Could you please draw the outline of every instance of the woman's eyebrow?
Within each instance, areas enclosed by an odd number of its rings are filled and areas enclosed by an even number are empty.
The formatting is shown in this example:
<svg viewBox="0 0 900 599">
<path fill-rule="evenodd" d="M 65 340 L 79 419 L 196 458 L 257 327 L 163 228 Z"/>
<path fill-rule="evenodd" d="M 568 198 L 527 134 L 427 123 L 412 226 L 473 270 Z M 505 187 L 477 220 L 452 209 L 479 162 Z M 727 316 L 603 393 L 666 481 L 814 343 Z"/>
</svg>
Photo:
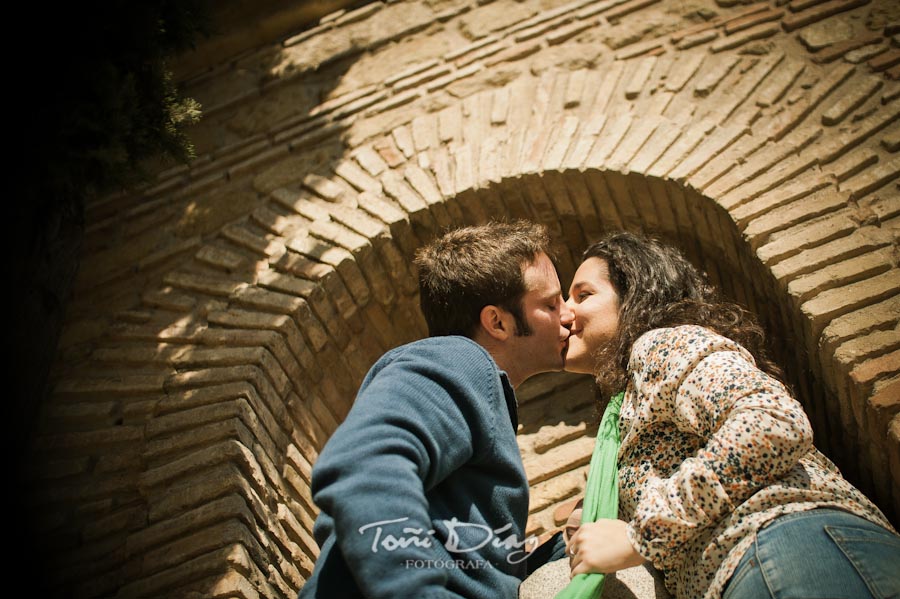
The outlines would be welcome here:
<svg viewBox="0 0 900 599">
<path fill-rule="evenodd" d="M 585 281 L 579 281 L 575 282 L 573 281 L 568 293 L 569 298 L 575 295 L 577 291 L 589 284 Z"/>
</svg>

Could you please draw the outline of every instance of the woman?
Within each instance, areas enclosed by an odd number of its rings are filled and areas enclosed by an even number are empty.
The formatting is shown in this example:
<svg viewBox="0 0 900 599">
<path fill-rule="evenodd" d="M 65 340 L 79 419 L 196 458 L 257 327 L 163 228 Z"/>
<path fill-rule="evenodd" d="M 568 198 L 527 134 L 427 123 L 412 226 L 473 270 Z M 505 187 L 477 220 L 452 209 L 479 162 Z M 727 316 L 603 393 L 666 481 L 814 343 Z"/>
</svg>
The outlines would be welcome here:
<svg viewBox="0 0 900 599">
<path fill-rule="evenodd" d="M 729 599 L 768 597 L 900 597 L 900 540 L 878 508 L 843 478 L 833 464 L 813 447 L 811 427 L 803 409 L 779 380 L 781 371 L 765 356 L 762 331 L 745 310 L 720 300 L 699 274 L 676 250 L 628 233 L 616 233 L 589 247 L 574 277 L 567 302 L 575 314 L 566 359 L 566 370 L 594 374 L 605 395 L 625 389 L 619 424 L 622 439 L 619 458 L 619 520 L 604 520 L 582 525 L 569 541 L 572 573 L 614 572 L 649 560 L 665 574 L 668 589 L 679 598 L 718 597 Z"/>
</svg>

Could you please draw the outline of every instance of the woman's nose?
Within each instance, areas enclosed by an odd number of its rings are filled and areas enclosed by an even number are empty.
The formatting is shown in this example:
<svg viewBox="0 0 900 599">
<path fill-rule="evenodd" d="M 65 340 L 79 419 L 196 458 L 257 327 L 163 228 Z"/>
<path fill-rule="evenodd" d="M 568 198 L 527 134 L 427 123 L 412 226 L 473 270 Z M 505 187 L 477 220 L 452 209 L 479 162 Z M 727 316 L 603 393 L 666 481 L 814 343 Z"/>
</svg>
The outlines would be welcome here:
<svg viewBox="0 0 900 599">
<path fill-rule="evenodd" d="M 573 323 L 575 318 L 575 314 L 568 300 L 563 303 L 560 316 L 561 322 L 564 326 L 569 326 Z"/>
</svg>

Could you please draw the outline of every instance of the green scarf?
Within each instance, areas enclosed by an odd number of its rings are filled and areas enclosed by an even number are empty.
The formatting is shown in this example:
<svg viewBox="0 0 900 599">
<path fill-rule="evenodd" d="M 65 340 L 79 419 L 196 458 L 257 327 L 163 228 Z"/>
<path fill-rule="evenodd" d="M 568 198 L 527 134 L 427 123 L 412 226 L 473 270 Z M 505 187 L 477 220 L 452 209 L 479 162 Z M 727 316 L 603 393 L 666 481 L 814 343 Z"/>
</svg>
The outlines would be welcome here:
<svg viewBox="0 0 900 599">
<path fill-rule="evenodd" d="M 624 394 L 618 393 L 612 397 L 603 414 L 590 464 L 582 513 L 582 524 L 593 522 L 599 519 L 614 519 L 618 517 L 618 497 L 617 458 L 620 442 L 618 422 Z M 601 596 L 606 576 L 597 572 L 577 575 L 561 592 L 556 595 L 555 599 L 596 599 Z"/>
</svg>

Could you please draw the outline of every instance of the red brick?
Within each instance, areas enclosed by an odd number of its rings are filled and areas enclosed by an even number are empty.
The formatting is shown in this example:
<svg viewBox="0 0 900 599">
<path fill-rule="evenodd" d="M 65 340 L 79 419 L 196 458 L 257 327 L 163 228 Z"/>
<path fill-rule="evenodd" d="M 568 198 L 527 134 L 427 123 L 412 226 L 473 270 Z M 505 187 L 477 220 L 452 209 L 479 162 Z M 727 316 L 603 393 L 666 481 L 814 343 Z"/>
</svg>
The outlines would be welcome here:
<svg viewBox="0 0 900 599">
<path fill-rule="evenodd" d="M 833 0 L 809 9 L 786 16 L 782 21 L 782 23 L 786 31 L 790 32 L 813 23 L 817 22 L 830 16 L 868 4 L 870 0 Z"/>
</svg>

